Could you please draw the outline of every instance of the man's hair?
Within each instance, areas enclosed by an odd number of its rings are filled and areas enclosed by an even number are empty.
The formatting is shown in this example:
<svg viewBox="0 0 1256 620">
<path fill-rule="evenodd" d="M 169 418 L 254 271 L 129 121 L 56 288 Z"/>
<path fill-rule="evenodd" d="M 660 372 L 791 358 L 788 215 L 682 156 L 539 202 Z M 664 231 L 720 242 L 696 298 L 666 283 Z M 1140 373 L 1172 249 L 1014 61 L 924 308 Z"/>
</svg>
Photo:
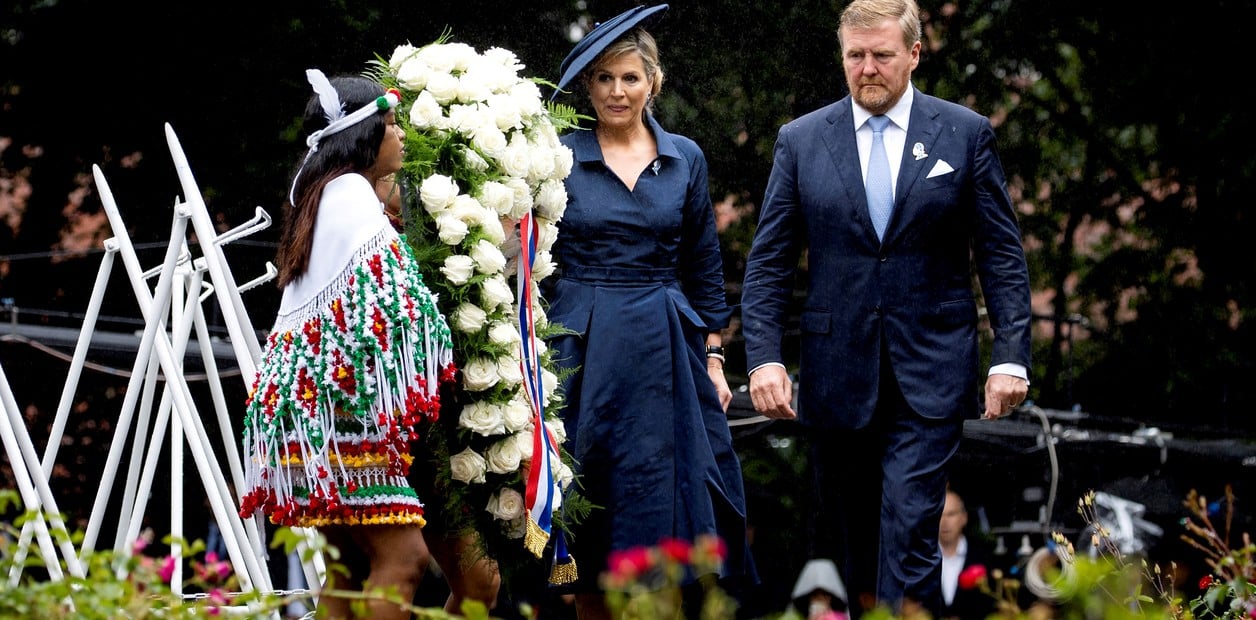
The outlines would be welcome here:
<svg viewBox="0 0 1256 620">
<path fill-rule="evenodd" d="M 921 39 L 922 28 L 919 16 L 919 8 L 914 0 L 853 0 L 841 13 L 838 32 L 839 42 L 841 44 L 841 33 L 844 28 L 872 28 L 887 18 L 896 20 L 903 34 L 904 44 L 909 49 Z"/>
</svg>

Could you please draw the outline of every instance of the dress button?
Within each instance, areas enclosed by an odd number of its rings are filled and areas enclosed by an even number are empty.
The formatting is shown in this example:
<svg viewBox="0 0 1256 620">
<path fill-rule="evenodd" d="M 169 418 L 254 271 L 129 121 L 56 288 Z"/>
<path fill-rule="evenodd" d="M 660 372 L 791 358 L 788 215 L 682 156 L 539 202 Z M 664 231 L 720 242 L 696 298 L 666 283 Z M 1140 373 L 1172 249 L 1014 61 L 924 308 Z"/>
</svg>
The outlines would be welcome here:
<svg viewBox="0 0 1256 620">
<path fill-rule="evenodd" d="M 874 314 L 878 315 L 878 316 L 882 314 L 882 310 L 881 306 L 877 305 L 873 307 L 873 310 Z"/>
</svg>

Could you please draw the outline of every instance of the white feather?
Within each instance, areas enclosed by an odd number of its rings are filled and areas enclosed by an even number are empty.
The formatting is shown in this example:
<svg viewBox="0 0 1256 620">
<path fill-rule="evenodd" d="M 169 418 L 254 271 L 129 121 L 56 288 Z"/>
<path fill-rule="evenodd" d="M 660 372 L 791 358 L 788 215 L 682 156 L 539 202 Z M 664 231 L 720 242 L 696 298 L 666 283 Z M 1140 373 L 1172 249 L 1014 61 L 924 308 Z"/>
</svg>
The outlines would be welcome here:
<svg viewBox="0 0 1256 620">
<path fill-rule="evenodd" d="M 341 118 L 345 114 L 337 93 L 325 75 L 319 69 L 307 69 L 306 74 L 309 82 L 318 96 L 325 115 L 329 123 Z"/>
</svg>

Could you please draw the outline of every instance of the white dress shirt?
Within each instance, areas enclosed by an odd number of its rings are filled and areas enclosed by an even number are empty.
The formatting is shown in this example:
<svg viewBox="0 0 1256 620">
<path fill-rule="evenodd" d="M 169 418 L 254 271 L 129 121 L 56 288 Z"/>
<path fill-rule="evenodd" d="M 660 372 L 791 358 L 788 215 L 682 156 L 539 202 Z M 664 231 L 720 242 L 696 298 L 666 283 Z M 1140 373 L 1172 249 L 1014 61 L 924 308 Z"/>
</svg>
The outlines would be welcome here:
<svg viewBox="0 0 1256 620">
<path fill-rule="evenodd" d="M 951 556 L 942 555 L 941 574 L 942 595 L 945 604 L 949 606 L 953 602 L 957 589 L 959 577 L 963 569 L 967 551 L 967 540 L 962 534 L 958 541 L 955 554 Z"/>
</svg>

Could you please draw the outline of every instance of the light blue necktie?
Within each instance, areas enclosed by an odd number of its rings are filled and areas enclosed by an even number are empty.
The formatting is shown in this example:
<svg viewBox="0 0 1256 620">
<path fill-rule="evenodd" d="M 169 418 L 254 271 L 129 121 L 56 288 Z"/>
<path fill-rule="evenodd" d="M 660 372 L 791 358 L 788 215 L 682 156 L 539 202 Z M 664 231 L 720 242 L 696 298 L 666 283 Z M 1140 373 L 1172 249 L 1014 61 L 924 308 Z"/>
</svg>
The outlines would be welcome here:
<svg viewBox="0 0 1256 620">
<path fill-rule="evenodd" d="M 891 180 L 889 163 L 884 144 L 883 131 L 889 123 L 889 118 L 883 115 L 877 115 L 869 118 L 867 122 L 873 131 L 873 139 L 866 177 L 866 193 L 870 217 L 879 240 L 883 238 L 884 233 L 893 205 L 893 188 Z"/>
</svg>

